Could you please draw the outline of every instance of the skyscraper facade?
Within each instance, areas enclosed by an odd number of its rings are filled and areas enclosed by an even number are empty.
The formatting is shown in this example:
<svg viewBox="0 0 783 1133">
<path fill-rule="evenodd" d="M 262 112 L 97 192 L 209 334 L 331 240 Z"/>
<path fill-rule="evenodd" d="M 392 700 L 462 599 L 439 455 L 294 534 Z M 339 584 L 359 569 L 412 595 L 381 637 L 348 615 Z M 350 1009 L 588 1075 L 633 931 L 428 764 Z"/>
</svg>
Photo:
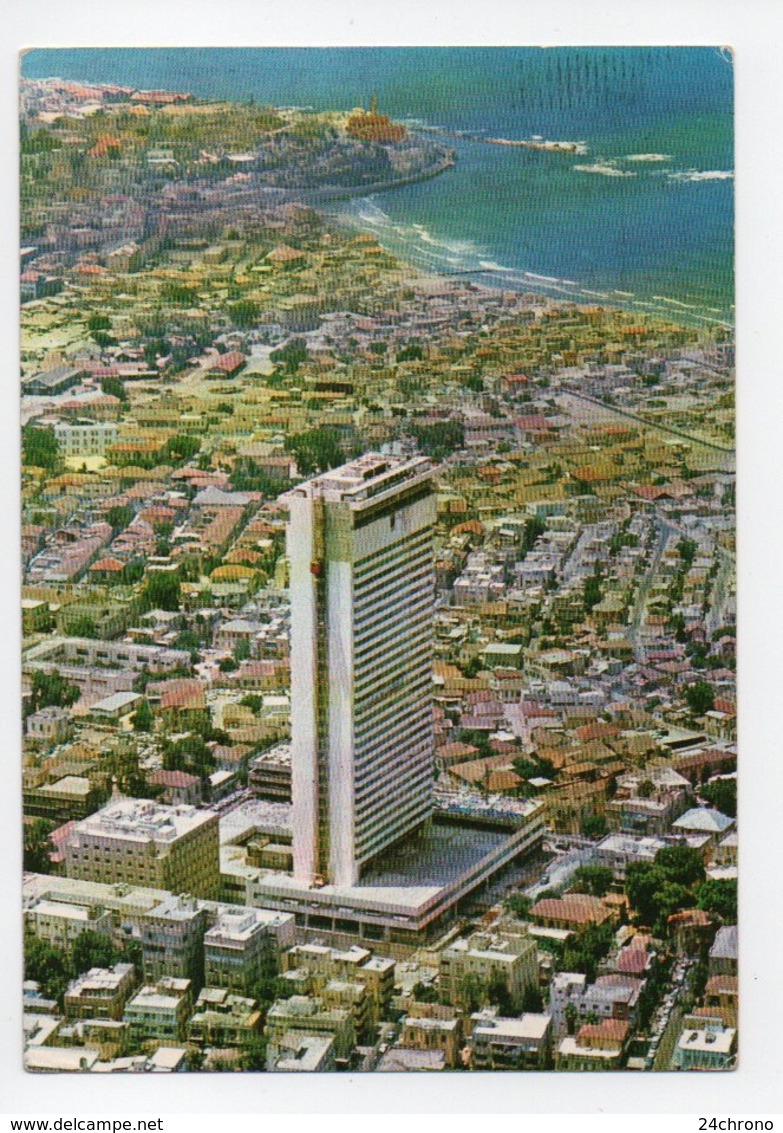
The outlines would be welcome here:
<svg viewBox="0 0 783 1133">
<path fill-rule="evenodd" d="M 432 703 L 433 533 L 436 513 L 432 466 L 425 458 L 396 458 L 370 454 L 298 486 L 287 495 L 289 518 L 287 533 L 291 605 L 292 778 L 294 878 L 301 884 L 351 886 L 359 882 L 362 866 L 422 823 L 430 813 L 433 781 Z"/>
</svg>

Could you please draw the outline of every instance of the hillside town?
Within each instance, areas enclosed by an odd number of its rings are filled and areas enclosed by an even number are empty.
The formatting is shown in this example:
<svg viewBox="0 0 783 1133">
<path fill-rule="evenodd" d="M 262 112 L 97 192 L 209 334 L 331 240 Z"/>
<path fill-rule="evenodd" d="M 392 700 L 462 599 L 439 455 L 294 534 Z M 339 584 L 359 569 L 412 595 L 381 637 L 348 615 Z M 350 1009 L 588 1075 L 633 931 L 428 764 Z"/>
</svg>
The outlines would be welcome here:
<svg viewBox="0 0 783 1133">
<path fill-rule="evenodd" d="M 21 80 L 22 784 L 24 818 L 25 1064 L 32 1071 L 242 1071 L 719 1070 L 734 1067 L 738 1054 L 734 341 L 729 329 L 485 286 L 467 274 L 423 275 L 329 213 L 331 200 L 449 173 L 452 152 L 370 107 L 331 113 L 199 101 L 189 94 L 52 80 Z M 384 852 L 367 867 L 368 886 L 438 895 L 382 915 L 355 895 L 294 895 L 291 559 L 286 536 L 291 494 L 335 469 L 362 470 L 369 453 L 407 470 L 423 457 L 434 484 L 434 593 L 431 652 L 432 810 L 417 840 Z M 389 474 L 375 456 L 367 476 Z"/>
</svg>

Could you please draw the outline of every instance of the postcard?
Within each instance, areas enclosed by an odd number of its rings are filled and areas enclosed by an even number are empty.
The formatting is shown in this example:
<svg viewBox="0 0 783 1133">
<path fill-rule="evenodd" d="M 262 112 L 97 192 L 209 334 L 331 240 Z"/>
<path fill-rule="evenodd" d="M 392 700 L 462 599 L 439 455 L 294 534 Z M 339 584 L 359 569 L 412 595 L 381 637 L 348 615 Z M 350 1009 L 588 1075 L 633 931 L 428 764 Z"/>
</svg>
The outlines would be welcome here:
<svg viewBox="0 0 783 1133">
<path fill-rule="evenodd" d="M 397 1072 L 732 1071 L 738 1059 L 733 55 L 723 47 L 575 47 L 43 48 L 22 52 L 20 86 L 21 547 L 24 1064 L 29 1072 Z"/>
</svg>

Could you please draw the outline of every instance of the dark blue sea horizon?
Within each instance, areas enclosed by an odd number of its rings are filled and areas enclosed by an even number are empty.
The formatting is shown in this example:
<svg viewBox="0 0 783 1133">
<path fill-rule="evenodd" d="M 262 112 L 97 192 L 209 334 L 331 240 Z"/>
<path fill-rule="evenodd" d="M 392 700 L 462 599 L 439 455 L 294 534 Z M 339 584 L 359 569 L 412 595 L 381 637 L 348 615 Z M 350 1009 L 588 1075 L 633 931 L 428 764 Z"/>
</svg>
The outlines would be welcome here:
<svg viewBox="0 0 783 1133">
<path fill-rule="evenodd" d="M 441 138 L 456 151 L 455 167 L 436 179 L 345 203 L 337 211 L 349 222 L 374 233 L 387 247 L 418 267 L 434 271 L 475 273 L 475 279 L 585 300 L 617 303 L 694 320 L 733 322 L 733 80 L 730 56 L 719 48 L 327 48 L 319 49 L 181 48 L 45 49 L 29 51 L 21 58 L 24 78 L 57 77 L 191 91 L 195 96 L 327 109 L 367 105 L 375 92 L 381 111 Z M 585 153 L 552 153 L 492 144 L 479 139 L 527 140 L 534 138 L 584 143 Z"/>
</svg>

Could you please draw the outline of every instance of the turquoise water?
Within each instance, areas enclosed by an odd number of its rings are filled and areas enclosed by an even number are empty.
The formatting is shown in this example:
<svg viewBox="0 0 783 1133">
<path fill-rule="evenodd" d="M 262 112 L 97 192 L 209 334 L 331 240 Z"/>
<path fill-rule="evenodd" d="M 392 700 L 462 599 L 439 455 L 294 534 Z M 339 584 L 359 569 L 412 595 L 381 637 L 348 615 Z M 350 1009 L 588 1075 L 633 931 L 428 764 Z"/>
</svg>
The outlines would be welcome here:
<svg viewBox="0 0 783 1133">
<path fill-rule="evenodd" d="M 733 80 L 730 56 L 717 48 L 501 48 L 329 49 L 131 49 L 35 50 L 23 56 L 22 73 L 27 77 L 60 77 L 189 90 L 196 95 L 321 108 L 366 105 L 375 91 L 381 112 L 410 120 L 457 150 L 455 167 L 437 179 L 346 203 L 339 212 L 418 266 L 444 272 L 469 272 L 488 282 L 681 314 L 695 320 L 733 321 Z M 584 142 L 584 154 L 549 153 L 487 144 L 480 138 L 531 139 L 535 134 L 549 140 Z"/>
</svg>

